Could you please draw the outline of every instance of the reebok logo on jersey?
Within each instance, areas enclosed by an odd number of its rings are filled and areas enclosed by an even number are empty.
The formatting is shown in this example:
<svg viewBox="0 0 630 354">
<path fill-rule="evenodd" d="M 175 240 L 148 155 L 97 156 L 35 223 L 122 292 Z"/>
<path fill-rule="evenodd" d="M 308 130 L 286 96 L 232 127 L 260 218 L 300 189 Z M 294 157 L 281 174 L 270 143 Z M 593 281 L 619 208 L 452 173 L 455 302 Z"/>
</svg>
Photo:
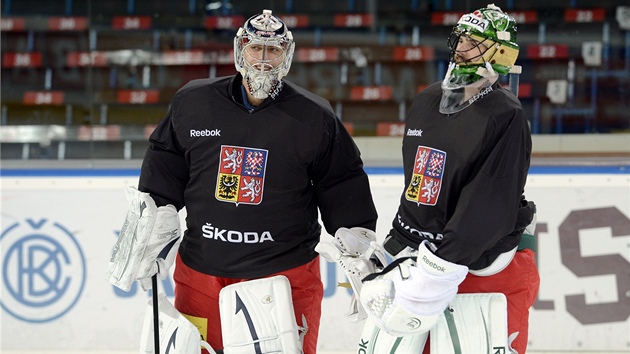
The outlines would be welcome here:
<svg viewBox="0 0 630 354">
<path fill-rule="evenodd" d="M 406 135 L 409 136 L 414 136 L 421 137 L 423 132 L 421 129 L 408 129 Z"/>
<path fill-rule="evenodd" d="M 218 137 L 222 134 L 220 129 L 213 129 L 211 130 L 207 129 L 201 130 L 197 130 L 191 129 L 190 132 L 190 137 L 207 137 L 205 136 L 212 137 Z"/>
</svg>

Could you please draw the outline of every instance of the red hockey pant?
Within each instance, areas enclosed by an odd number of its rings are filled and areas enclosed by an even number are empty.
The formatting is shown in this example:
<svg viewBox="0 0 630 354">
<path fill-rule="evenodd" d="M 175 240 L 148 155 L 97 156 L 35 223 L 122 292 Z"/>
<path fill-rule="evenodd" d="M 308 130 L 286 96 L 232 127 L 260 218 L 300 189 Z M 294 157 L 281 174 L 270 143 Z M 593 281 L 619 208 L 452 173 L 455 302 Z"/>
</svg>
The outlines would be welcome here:
<svg viewBox="0 0 630 354">
<path fill-rule="evenodd" d="M 176 259 L 176 266 L 174 274 L 175 288 L 175 308 L 183 314 L 207 319 L 207 333 L 201 333 L 202 337 L 210 344 L 213 349 L 223 349 L 222 340 L 219 307 L 219 293 L 222 288 L 228 285 L 251 279 L 242 279 L 218 277 L 200 273 L 188 267 L 183 263 L 178 255 Z M 304 338 L 303 349 L 305 354 L 316 354 L 317 343 L 321 313 L 321 305 L 323 298 L 323 284 L 321 280 L 319 256 L 312 261 L 302 266 L 268 276 L 283 275 L 289 279 L 291 286 L 293 305 L 298 326 L 303 326 L 302 319 L 302 313 L 305 317 L 308 330 Z"/>
</svg>

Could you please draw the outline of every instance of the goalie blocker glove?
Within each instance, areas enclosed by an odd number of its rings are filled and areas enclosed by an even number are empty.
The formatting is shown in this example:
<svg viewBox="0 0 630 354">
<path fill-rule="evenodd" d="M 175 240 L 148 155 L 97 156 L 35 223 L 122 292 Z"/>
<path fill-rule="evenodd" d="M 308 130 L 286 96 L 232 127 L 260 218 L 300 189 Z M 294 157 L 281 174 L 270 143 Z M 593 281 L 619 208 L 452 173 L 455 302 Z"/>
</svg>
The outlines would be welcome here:
<svg viewBox="0 0 630 354">
<path fill-rule="evenodd" d="M 419 245 L 417 260 L 415 264 L 411 258 L 401 258 L 392 263 L 380 273 L 369 276 L 364 279 L 360 300 L 372 320 L 381 328 L 389 334 L 397 336 L 414 335 L 428 331 L 435 325 L 439 317 L 456 295 L 459 285 L 465 278 L 469 267 L 452 263 L 440 258 L 433 253 L 435 246 L 426 240 Z"/>
<path fill-rule="evenodd" d="M 125 192 L 129 208 L 121 231 L 111 255 L 107 276 L 110 283 L 124 291 L 129 291 L 134 281 L 138 280 L 143 290 L 151 289 L 151 277 L 156 274 L 165 280 L 173 263 L 180 241 L 181 232 L 178 212 L 174 206 L 170 205 L 157 207 L 154 201 L 148 193 L 141 192 L 133 187 L 126 187 Z"/>
</svg>

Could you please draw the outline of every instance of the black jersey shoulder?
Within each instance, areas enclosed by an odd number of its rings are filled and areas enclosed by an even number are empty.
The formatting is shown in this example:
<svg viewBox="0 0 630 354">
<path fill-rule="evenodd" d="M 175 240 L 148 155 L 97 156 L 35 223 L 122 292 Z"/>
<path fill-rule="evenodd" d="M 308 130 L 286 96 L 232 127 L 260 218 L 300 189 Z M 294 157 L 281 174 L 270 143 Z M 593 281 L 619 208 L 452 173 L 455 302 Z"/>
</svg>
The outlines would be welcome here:
<svg viewBox="0 0 630 354">
<path fill-rule="evenodd" d="M 188 82 L 177 91 L 173 97 L 174 102 L 175 101 L 185 96 L 192 95 L 194 96 L 199 95 L 207 96 L 211 92 L 217 92 L 227 97 L 229 96 L 229 91 L 228 87 L 230 83 L 234 78 L 234 76 L 227 76 L 225 77 L 195 79 Z"/>
<path fill-rule="evenodd" d="M 320 107 L 329 114 L 334 116 L 335 114 L 329 101 L 324 98 L 309 91 L 301 87 L 296 84 L 286 80 L 284 80 L 285 85 L 285 89 L 282 91 L 287 90 L 288 97 L 292 93 L 294 93 L 305 98 L 309 101 Z"/>
<path fill-rule="evenodd" d="M 177 92 L 177 94 L 189 92 L 202 87 L 221 86 L 227 85 L 235 76 L 227 76 L 225 77 L 195 79 L 190 81 L 180 88 Z"/>
<path fill-rule="evenodd" d="M 516 95 L 508 88 L 501 86 L 500 87 L 500 91 L 505 97 L 506 101 L 515 106 L 522 107 L 522 105 L 520 101 Z"/>
<path fill-rule="evenodd" d="M 485 112 L 484 114 L 505 119 L 509 117 L 511 119 L 515 117 L 516 113 L 521 112 L 523 109 L 521 103 L 511 91 L 497 83 L 492 86 L 492 92 L 485 97 L 472 104 L 471 107 L 474 107 L 481 111 Z"/>
<path fill-rule="evenodd" d="M 421 91 L 419 93 L 423 94 L 427 94 L 440 96 L 442 95 L 442 91 L 441 86 L 442 82 L 438 81 L 431 84 L 425 88 Z"/>
<path fill-rule="evenodd" d="M 210 100 L 216 102 L 219 96 L 228 100 L 232 100 L 229 90 L 230 83 L 234 80 L 234 76 L 227 76 L 223 77 L 196 79 L 190 81 L 178 90 L 173 97 L 172 101 L 173 107 L 179 110 L 184 109 L 193 109 L 201 103 Z"/>
</svg>

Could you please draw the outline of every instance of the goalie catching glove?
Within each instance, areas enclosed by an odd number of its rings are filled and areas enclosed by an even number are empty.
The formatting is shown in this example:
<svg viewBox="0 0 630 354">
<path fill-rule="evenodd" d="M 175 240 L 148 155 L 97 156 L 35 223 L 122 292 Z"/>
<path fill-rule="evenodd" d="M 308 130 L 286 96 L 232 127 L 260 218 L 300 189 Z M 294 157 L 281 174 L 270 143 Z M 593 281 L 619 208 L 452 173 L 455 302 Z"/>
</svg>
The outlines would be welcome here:
<svg viewBox="0 0 630 354">
<path fill-rule="evenodd" d="M 315 249 L 320 254 L 328 261 L 338 263 L 347 277 L 354 292 L 351 299 L 349 315 L 351 321 L 356 322 L 363 320 L 367 316 L 364 310 L 358 302 L 357 298 L 361 291 L 362 284 L 361 280 L 366 276 L 382 269 L 386 262 L 385 251 L 376 241 L 376 234 L 371 230 L 359 227 L 355 227 L 350 229 L 342 227 L 337 230 L 332 242 L 324 241 L 320 241 Z"/>
<path fill-rule="evenodd" d="M 415 264 L 411 258 L 402 258 L 392 263 L 380 273 L 370 275 L 363 280 L 363 285 L 360 295 L 360 301 L 370 317 L 378 326 L 391 335 L 400 336 L 419 334 L 430 330 L 435 324 L 439 317 L 456 295 L 459 285 L 465 278 L 468 271 L 468 267 L 443 260 L 433 253 L 435 246 L 426 240 L 419 245 L 417 260 Z"/>
<path fill-rule="evenodd" d="M 151 277 L 157 273 L 161 279 L 166 279 L 170 268 L 173 264 L 180 241 L 181 232 L 178 212 L 174 206 L 170 205 L 157 207 L 150 195 L 139 191 L 133 187 L 126 187 L 125 192 L 129 209 L 119 236 L 111 255 L 107 276 L 110 283 L 125 291 L 129 291 L 134 281 L 138 280 L 143 290 L 151 289 Z"/>
</svg>

